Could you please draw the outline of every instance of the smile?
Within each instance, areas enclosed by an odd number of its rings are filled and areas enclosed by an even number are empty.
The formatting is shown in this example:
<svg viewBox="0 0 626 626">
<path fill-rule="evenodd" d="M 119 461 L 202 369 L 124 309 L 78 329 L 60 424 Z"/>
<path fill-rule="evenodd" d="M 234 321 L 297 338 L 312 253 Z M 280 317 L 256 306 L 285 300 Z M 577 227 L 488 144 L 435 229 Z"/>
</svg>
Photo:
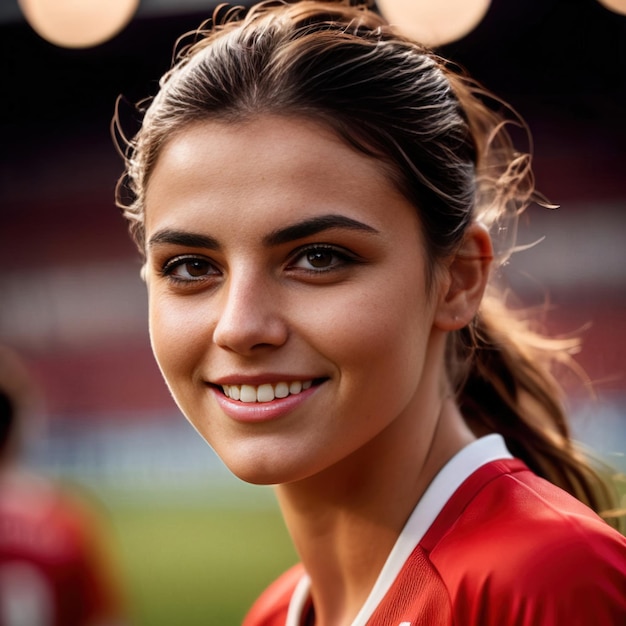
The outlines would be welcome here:
<svg viewBox="0 0 626 626">
<path fill-rule="evenodd" d="M 263 403 L 270 402 L 277 398 L 285 398 L 291 395 L 296 395 L 309 388 L 313 385 L 313 380 L 302 381 L 282 382 L 274 384 L 267 383 L 256 386 L 247 384 L 237 385 L 221 385 L 223 392 L 228 398 L 245 403 Z"/>
</svg>

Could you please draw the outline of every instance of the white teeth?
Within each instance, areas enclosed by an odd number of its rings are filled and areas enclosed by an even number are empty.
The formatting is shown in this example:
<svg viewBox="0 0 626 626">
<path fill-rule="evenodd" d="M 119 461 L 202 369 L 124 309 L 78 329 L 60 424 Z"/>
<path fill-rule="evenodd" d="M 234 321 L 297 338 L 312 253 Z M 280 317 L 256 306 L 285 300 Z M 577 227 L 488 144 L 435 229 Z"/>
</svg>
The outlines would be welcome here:
<svg viewBox="0 0 626 626">
<path fill-rule="evenodd" d="M 256 394 L 256 398 L 257 402 L 268 402 L 274 399 L 275 393 L 274 395 L 274 390 L 271 384 L 263 384 L 258 387 Z"/>
<path fill-rule="evenodd" d="M 280 382 L 275 386 L 274 393 L 275 397 L 279 398 L 283 398 L 288 396 L 290 392 L 288 384 L 284 382 Z"/>
<path fill-rule="evenodd" d="M 277 398 L 284 398 L 291 394 L 298 394 L 302 391 L 311 388 L 313 381 L 311 380 L 304 381 L 280 382 L 274 385 L 267 383 L 256 386 L 244 384 L 245 385 L 222 385 L 223 393 L 231 399 L 240 401 L 246 403 L 262 403 L 269 402 Z"/>
<path fill-rule="evenodd" d="M 242 385 L 240 395 L 240 401 L 246 403 L 251 403 L 257 401 L 257 395 L 256 388 L 250 385 Z"/>
<path fill-rule="evenodd" d="M 292 381 L 289 386 L 289 390 L 291 394 L 297 394 L 301 392 L 302 390 L 302 382 L 300 381 Z"/>
</svg>

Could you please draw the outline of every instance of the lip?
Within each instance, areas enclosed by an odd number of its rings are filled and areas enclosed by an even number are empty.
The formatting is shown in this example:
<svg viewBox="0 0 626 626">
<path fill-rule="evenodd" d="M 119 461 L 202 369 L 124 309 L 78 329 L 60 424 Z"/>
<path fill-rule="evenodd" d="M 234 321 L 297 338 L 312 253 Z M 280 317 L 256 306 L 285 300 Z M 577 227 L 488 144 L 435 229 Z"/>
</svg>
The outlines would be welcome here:
<svg viewBox="0 0 626 626">
<path fill-rule="evenodd" d="M 212 384 L 209 388 L 223 412 L 235 421 L 243 423 L 256 423 L 273 421 L 289 414 L 317 392 L 323 383 L 319 383 L 299 393 L 282 398 L 276 398 L 270 402 L 252 403 L 245 403 L 229 398 L 219 389 Z M 242 382 L 242 378 L 237 378 L 238 383 L 232 382 L 236 379 L 229 379 L 229 381 L 218 384 L 260 384 L 262 383 Z M 264 378 L 264 383 L 269 379 Z M 247 381 L 252 380 L 248 377 Z M 292 378 L 292 380 L 301 380 Z"/>
</svg>

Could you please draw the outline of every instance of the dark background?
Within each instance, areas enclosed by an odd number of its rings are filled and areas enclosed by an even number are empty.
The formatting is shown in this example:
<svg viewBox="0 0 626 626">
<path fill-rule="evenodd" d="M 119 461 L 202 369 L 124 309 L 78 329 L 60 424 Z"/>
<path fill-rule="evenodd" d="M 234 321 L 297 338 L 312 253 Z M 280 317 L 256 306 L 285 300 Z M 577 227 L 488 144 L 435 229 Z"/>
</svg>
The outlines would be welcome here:
<svg viewBox="0 0 626 626">
<path fill-rule="evenodd" d="M 114 185 L 123 168 L 110 137 L 109 125 L 118 94 L 133 102 L 155 92 L 158 78 L 170 63 L 172 47 L 178 35 L 197 26 L 212 11 L 212 2 L 160 3 L 158 12 L 144 1 L 136 18 L 111 41 L 88 50 L 62 49 L 41 39 L 21 18 L 16 2 L 3 1 L 0 26 L 2 96 L 0 100 L 0 340 L 23 353 L 43 387 L 51 423 L 81 423 L 170 419 L 176 412 L 150 355 L 144 288 L 138 276 L 139 259 L 113 200 Z M 533 206 L 525 218 L 519 240 L 525 244 L 546 234 L 546 239 L 532 253 L 520 253 L 511 264 L 512 279 L 532 301 L 549 294 L 552 309 L 547 322 L 556 333 L 575 333 L 588 324 L 580 359 L 597 386 L 608 421 L 624 422 L 621 398 L 624 392 L 626 239 L 626 17 L 612 13 L 593 0 L 494 0 L 486 17 L 474 33 L 440 50 L 509 102 L 526 118 L 534 135 L 536 176 L 539 189 L 562 208 L 554 212 Z"/>
</svg>

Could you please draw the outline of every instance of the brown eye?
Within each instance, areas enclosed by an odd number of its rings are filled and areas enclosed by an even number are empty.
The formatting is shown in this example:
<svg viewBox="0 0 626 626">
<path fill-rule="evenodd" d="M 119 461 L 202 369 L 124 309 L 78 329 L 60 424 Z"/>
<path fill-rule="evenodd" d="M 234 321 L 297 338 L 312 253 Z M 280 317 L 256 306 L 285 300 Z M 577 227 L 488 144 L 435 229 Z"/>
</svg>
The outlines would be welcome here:
<svg viewBox="0 0 626 626">
<path fill-rule="evenodd" d="M 201 260 L 195 259 L 186 262 L 178 267 L 179 272 L 187 273 L 190 277 L 198 277 L 205 276 L 209 272 L 210 268 L 210 264 L 208 262 Z"/>
<path fill-rule="evenodd" d="M 180 282 L 190 282 L 218 275 L 220 271 L 209 260 L 199 257 L 177 257 L 166 263 L 162 271 L 163 275 L 173 280 Z"/>
<path fill-rule="evenodd" d="M 306 255 L 306 258 L 311 267 L 320 269 L 327 268 L 333 265 L 333 260 L 336 259 L 336 254 L 330 249 L 317 249 L 308 251 Z"/>
<path fill-rule="evenodd" d="M 298 251 L 296 255 L 292 258 L 290 265 L 291 269 L 298 269 L 307 271 L 311 273 L 330 271 L 344 266 L 350 263 L 351 255 L 346 251 L 341 248 L 330 245 L 318 245 L 320 244 L 306 247 Z"/>
</svg>

